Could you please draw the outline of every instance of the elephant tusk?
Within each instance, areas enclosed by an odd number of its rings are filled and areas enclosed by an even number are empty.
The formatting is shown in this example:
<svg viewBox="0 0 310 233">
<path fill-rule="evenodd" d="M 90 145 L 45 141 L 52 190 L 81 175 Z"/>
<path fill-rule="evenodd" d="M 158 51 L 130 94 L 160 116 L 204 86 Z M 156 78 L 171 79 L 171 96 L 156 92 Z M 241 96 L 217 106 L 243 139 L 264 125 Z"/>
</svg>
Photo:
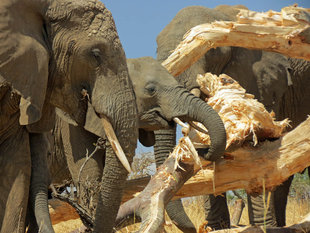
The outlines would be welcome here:
<svg viewBox="0 0 310 233">
<path fill-rule="evenodd" d="M 191 127 L 205 134 L 208 134 L 208 131 L 202 128 L 190 121 L 188 122 Z M 178 118 L 176 117 L 174 117 L 173 120 L 178 124 L 183 127 L 187 129 L 190 127 L 187 125 Z"/>
<path fill-rule="evenodd" d="M 174 117 L 173 120 L 174 122 L 185 128 L 189 128 L 189 126 L 187 125 L 178 118 L 176 117 Z"/>
<path fill-rule="evenodd" d="M 190 121 L 188 122 L 191 127 L 203 133 L 208 135 L 208 131 L 204 129 Z"/>
<path fill-rule="evenodd" d="M 116 136 L 112 126 L 108 119 L 104 116 L 100 116 L 103 118 L 101 118 L 104 129 L 106 133 L 106 135 L 114 151 L 122 164 L 129 173 L 131 172 L 131 168 L 129 163 L 124 153 Z"/>
</svg>

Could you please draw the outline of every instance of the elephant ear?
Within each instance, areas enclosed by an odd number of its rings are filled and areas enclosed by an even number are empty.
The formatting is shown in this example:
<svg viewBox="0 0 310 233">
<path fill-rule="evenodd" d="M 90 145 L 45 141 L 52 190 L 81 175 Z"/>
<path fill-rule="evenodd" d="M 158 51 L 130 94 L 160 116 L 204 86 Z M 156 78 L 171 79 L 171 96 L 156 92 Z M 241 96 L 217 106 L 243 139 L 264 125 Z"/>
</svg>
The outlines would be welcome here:
<svg viewBox="0 0 310 233">
<path fill-rule="evenodd" d="M 20 1 L 5 1 L 0 3 L 0 13 L 1 17 L 0 24 L 0 75 L 3 76 L 4 80 L 11 84 L 12 88 L 21 95 L 20 106 L 20 117 L 19 121 L 21 125 L 28 125 L 37 122 L 41 117 L 43 105 L 44 104 L 48 80 L 48 69 L 49 55 L 44 37 L 45 34 L 42 17 L 36 12 L 29 12 L 31 8 L 20 9 L 27 3 Z M 21 5 L 16 6 L 17 3 Z"/>
<path fill-rule="evenodd" d="M 272 110 L 276 113 L 276 117 L 279 113 L 279 109 L 281 101 L 288 87 L 294 83 L 291 77 L 291 67 L 287 57 L 281 54 L 270 52 L 263 51 L 261 57 L 259 61 L 254 63 L 252 68 L 257 81 L 258 88 L 259 92 L 259 96 L 256 97 L 264 104 L 268 111 Z"/>
<path fill-rule="evenodd" d="M 102 138 L 106 138 L 106 134 L 104 128 L 103 128 L 101 120 L 97 115 L 92 105 L 88 102 L 88 106 L 87 110 L 86 117 L 84 125 L 84 129 Z"/>
<path fill-rule="evenodd" d="M 143 129 L 139 129 L 139 140 L 142 145 L 146 147 L 150 147 L 154 145 L 155 143 L 155 135 L 153 131 L 146 131 Z"/>
</svg>

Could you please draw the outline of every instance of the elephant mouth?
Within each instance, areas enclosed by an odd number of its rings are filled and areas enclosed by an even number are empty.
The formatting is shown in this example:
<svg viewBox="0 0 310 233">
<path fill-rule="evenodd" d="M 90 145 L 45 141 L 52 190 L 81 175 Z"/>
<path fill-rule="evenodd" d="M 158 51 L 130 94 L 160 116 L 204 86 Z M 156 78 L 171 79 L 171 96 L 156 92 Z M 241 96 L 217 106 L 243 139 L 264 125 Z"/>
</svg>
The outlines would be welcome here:
<svg viewBox="0 0 310 233">
<path fill-rule="evenodd" d="M 141 128 L 148 131 L 153 131 L 161 129 L 170 129 L 174 127 L 174 122 L 173 120 L 169 120 L 161 114 L 159 110 L 157 109 L 152 109 L 152 110 L 144 112 L 143 113 L 139 115 L 139 128 Z"/>
<path fill-rule="evenodd" d="M 92 105 L 88 102 L 88 106 L 85 124 L 84 125 L 84 129 L 98 136 L 103 138 L 107 137 L 116 155 L 125 168 L 129 173 L 131 172 L 131 168 L 126 156 L 117 138 L 112 125 L 108 118 L 105 115 L 96 113 Z M 103 133 L 101 129 L 105 130 L 104 131 Z M 99 127 L 93 127 L 94 125 Z"/>
</svg>

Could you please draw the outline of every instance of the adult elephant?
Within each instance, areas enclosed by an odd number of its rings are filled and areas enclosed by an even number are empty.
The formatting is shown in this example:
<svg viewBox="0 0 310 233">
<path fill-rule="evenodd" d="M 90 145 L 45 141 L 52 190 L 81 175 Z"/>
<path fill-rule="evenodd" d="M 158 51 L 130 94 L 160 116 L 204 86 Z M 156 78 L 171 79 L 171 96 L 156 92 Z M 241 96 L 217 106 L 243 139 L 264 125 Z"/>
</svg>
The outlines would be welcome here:
<svg viewBox="0 0 310 233">
<path fill-rule="evenodd" d="M 132 84 L 129 78 L 125 55 L 118 36 L 112 16 L 102 3 L 98 1 L 72 0 L 1 0 L 0 7 L 0 165 L 0 232 L 24 232 L 30 181 L 32 185 L 30 199 L 39 226 L 42 232 L 53 232 L 48 216 L 43 215 L 48 210 L 46 205 L 47 181 L 47 165 L 44 161 L 46 148 L 43 133 L 48 131 L 53 127 L 55 107 L 63 111 L 67 119 L 91 132 L 98 133 L 91 121 L 96 117 L 110 128 L 113 127 L 116 135 L 129 161 L 133 157 L 138 136 L 137 123 L 137 109 Z M 100 195 L 101 212 L 96 217 L 95 232 L 110 232 L 120 203 L 122 192 L 122 186 L 128 173 L 116 156 L 108 143 L 105 155 L 106 166 L 102 174 L 103 180 Z M 107 137 L 103 132 L 97 136 Z M 121 103 L 115 107 L 115 102 Z"/>
<path fill-rule="evenodd" d="M 211 138 L 211 147 L 205 158 L 217 159 L 224 152 L 226 141 L 226 133 L 222 121 L 216 112 L 202 100 L 189 93 L 186 89 L 180 86 L 173 76 L 171 76 L 163 66 L 154 59 L 150 57 L 144 57 L 135 59 L 127 59 L 128 69 L 134 88 L 138 110 L 139 120 L 139 139 L 144 146 L 152 146 L 155 142 L 154 131 L 163 128 L 174 128 L 173 118 L 177 117 L 185 121 L 192 120 L 202 122 L 209 131 Z M 76 187 L 79 187 L 79 203 L 91 214 L 99 197 L 93 191 L 100 181 L 100 174 L 108 165 L 104 163 L 103 158 L 104 150 L 100 149 L 95 152 L 90 159 L 86 161 L 86 151 L 90 153 L 95 150 L 94 142 L 98 141 L 98 136 L 86 131 L 82 127 L 70 125 L 59 118 L 58 119 L 51 138 L 52 145 L 52 150 L 49 156 L 49 161 L 52 183 L 62 183 L 71 176 Z M 86 197 L 91 191 L 94 195 Z M 94 199 L 94 203 L 89 202 Z"/>
<path fill-rule="evenodd" d="M 287 117 L 292 120 L 294 126 L 306 119 L 306 116 L 309 111 L 309 94 L 304 89 L 309 83 L 309 62 L 295 59 L 289 59 L 282 55 L 274 53 L 237 47 L 221 47 L 209 51 L 188 69 L 177 77 L 178 82 L 190 91 L 199 96 L 200 94 L 196 80 L 197 74 L 202 74 L 209 72 L 216 74 L 225 73 L 238 81 L 249 93 L 254 94 L 257 99 L 264 104 L 269 111 L 274 110 L 278 121 Z M 191 28 L 200 24 L 223 20 L 230 21 L 235 20 L 235 16 L 239 12 L 238 8 L 246 8 L 243 6 L 232 6 L 222 5 L 212 9 L 200 6 L 193 6 L 182 9 L 160 33 L 157 38 L 157 58 L 161 63 L 167 58 L 180 42 L 183 38 L 183 35 Z M 212 195 L 208 195 L 205 202 L 206 218 L 211 227 L 217 229 L 230 227 L 230 220 L 225 195 L 215 197 Z M 158 165 L 162 164 L 175 145 L 176 134 L 175 130 L 161 130 L 156 132 L 155 131 L 156 143 L 154 147 L 156 163 Z M 185 213 L 180 199 L 179 201 L 170 202 L 167 208 L 168 215 L 172 218 L 183 231 L 190 232 L 195 232 L 194 226 Z M 262 201 L 261 195 L 255 198 L 251 197 L 252 202 L 256 202 L 250 210 L 250 220 L 252 224 L 263 224 L 263 212 L 261 211 Z M 272 207 L 268 211 L 266 223 L 269 225 L 277 225 L 275 213 L 280 213 Z"/>
</svg>

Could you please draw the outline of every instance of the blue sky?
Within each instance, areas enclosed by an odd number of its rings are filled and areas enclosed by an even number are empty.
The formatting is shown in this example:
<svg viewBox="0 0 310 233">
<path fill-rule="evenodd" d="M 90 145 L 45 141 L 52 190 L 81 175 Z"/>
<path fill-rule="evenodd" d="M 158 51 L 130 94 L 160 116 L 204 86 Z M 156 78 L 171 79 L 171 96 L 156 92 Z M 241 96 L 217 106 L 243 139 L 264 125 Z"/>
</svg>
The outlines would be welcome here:
<svg viewBox="0 0 310 233">
<path fill-rule="evenodd" d="M 243 4 L 251 10 L 263 12 L 261 11 L 275 10 L 280 11 L 282 7 L 288 6 L 296 3 L 300 6 L 307 8 L 310 8 L 310 0 L 230 0 L 101 0 L 112 13 L 123 46 L 127 57 L 132 58 L 148 56 L 156 57 L 156 37 L 159 33 L 172 19 L 176 15 L 178 11 L 187 6 L 194 5 L 201 5 L 212 9 L 218 5 L 225 4 L 230 5 Z"/>
<path fill-rule="evenodd" d="M 251 10 L 262 12 L 270 10 L 280 11 L 284 7 L 297 3 L 300 7 L 310 8 L 310 0 L 228 0 L 101 0 L 111 12 L 115 21 L 118 33 L 126 54 L 127 58 L 135 58 L 145 56 L 151 56 L 156 58 L 156 38 L 159 33 L 172 19 L 176 15 L 178 11 L 187 6 L 195 5 L 199 5 L 211 8 L 224 4 L 231 5 L 243 4 Z M 141 153 L 153 150 L 152 148 L 146 148 L 139 144 L 136 153 Z M 180 135 L 180 130 L 178 130 L 178 138 Z"/>
</svg>

